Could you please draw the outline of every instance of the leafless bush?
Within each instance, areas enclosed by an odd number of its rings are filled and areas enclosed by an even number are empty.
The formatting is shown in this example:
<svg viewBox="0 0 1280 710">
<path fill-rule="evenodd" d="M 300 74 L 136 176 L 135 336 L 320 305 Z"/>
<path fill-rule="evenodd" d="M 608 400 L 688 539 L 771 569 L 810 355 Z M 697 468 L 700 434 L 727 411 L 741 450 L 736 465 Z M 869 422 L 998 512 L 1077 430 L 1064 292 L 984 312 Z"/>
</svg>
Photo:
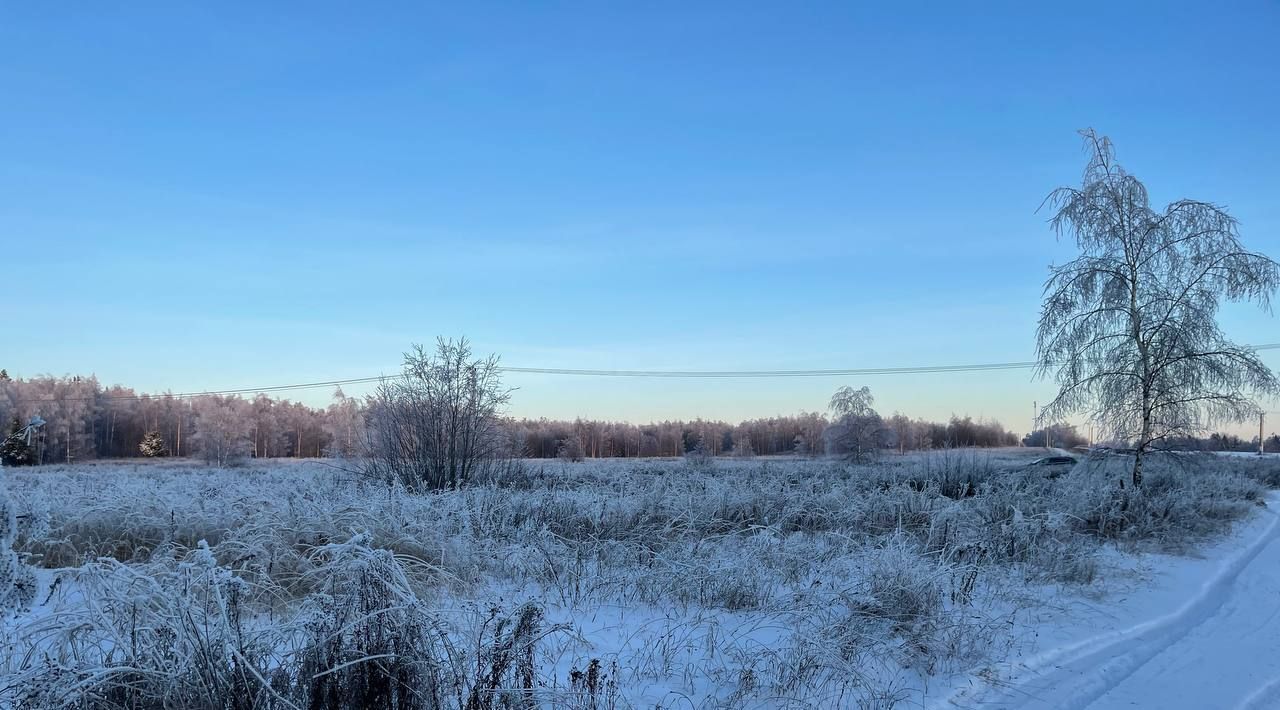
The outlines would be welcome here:
<svg viewBox="0 0 1280 710">
<path fill-rule="evenodd" d="M 502 386 L 497 356 L 474 360 L 467 339 L 457 341 L 438 339 L 434 356 L 418 344 L 405 356 L 402 376 L 383 381 L 372 397 L 367 415 L 368 433 L 368 473 L 378 479 L 399 484 L 412 491 L 456 489 L 476 477 L 493 475 L 497 469 L 515 465 L 506 448 L 510 438 L 502 432 L 500 419 L 511 393 Z"/>
<path fill-rule="evenodd" d="M 578 435 L 574 434 L 560 442 L 557 452 L 557 457 L 563 460 L 571 462 L 582 462 L 585 456 L 585 452 L 581 438 Z"/>
</svg>

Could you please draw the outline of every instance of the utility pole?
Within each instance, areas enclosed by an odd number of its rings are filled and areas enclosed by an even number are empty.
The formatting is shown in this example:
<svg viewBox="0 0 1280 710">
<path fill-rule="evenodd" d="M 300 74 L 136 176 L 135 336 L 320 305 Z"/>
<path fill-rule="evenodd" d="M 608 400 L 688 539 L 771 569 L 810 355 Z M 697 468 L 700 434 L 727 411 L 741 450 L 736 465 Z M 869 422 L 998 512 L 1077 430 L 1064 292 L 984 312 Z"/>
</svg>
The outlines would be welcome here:
<svg viewBox="0 0 1280 710">
<path fill-rule="evenodd" d="M 1264 433 L 1264 426 L 1265 412 L 1259 412 L 1259 418 L 1258 453 L 1261 457 L 1265 452 L 1264 444 L 1265 446 Z"/>
</svg>

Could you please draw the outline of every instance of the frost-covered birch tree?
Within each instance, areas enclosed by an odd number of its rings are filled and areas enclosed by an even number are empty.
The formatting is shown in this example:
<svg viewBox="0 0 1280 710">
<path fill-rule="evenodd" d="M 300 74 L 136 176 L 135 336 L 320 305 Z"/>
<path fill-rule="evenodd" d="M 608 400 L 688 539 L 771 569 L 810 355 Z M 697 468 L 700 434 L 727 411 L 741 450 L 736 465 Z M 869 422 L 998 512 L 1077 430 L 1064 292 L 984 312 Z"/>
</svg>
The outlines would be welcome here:
<svg viewBox="0 0 1280 710">
<path fill-rule="evenodd" d="M 338 457 L 353 457 L 357 452 L 360 431 L 363 426 L 363 413 L 358 400 L 347 396 L 339 386 L 333 396 L 333 400 L 324 415 L 323 426 L 329 438 L 328 455 Z"/>
<path fill-rule="evenodd" d="M 1054 400 L 1040 412 L 1042 421 L 1053 421 L 1083 412 L 1113 436 L 1131 441 L 1136 452 L 1131 483 L 1141 485 L 1144 456 L 1163 439 L 1202 431 L 1212 424 L 1255 419 L 1259 408 L 1254 398 L 1280 393 L 1276 375 L 1249 349 L 1230 342 L 1217 324 L 1217 312 L 1221 301 L 1250 301 L 1269 311 L 1271 295 L 1280 281 L 1276 263 L 1264 255 L 1250 252 L 1242 246 L 1236 221 L 1221 206 L 1190 199 L 1179 200 L 1158 211 L 1151 207 L 1145 185 L 1117 164 L 1111 142 L 1088 129 L 1082 133 L 1089 158 L 1080 187 L 1059 187 L 1045 201 L 1054 211 L 1051 222 L 1056 234 L 1072 236 L 1082 254 L 1067 264 L 1051 267 L 1037 333 L 1038 374 L 1054 376 L 1060 388 Z"/>
<path fill-rule="evenodd" d="M 206 461 L 223 467 L 249 454 L 250 435 L 250 423 L 247 416 L 248 403 L 238 397 L 210 395 L 196 399 L 196 431 L 191 438 L 198 446 Z"/>
<path fill-rule="evenodd" d="M 845 455 L 859 461 L 875 455 L 887 443 L 885 426 L 881 417 L 873 408 L 874 398 L 868 386 L 856 389 L 846 386 L 836 391 L 831 398 L 829 407 L 836 419 L 824 432 L 828 452 Z"/>
</svg>

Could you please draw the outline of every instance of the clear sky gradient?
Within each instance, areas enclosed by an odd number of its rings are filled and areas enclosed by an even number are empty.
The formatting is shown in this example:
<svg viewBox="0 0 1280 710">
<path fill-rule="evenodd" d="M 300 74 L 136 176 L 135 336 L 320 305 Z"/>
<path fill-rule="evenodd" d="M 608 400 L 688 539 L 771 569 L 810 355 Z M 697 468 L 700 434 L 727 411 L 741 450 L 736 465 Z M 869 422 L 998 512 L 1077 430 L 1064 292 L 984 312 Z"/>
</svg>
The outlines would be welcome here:
<svg viewBox="0 0 1280 710">
<path fill-rule="evenodd" d="M 1091 125 L 1114 139 L 1122 162 L 1147 183 L 1157 203 L 1188 196 L 1227 204 L 1250 247 L 1280 257 L 1280 3 L 1234 3 L 580 3 L 452 4 L 119 3 L 70 6 L 11 2 L 0 5 L 0 252 L 5 307 L 0 315 L 0 365 L 17 375 L 84 373 L 149 391 L 188 391 L 362 376 L 393 371 L 408 343 L 463 333 L 510 365 L 601 368 L 750 369 L 907 366 L 1030 359 L 1045 268 L 1073 256 L 1071 245 L 1056 243 L 1037 207 L 1054 186 L 1076 183 L 1085 162 L 1075 130 Z M 627 419 L 742 418 L 820 409 L 839 385 L 871 385 L 881 409 L 940 419 L 954 413 L 998 418 L 1020 432 L 1053 387 L 1016 372 L 807 380 L 639 381 L 513 375 L 515 415 Z M 1223 315 L 1229 334 L 1245 344 L 1280 341 L 1278 321 L 1269 314 L 1232 308 Z M 318 405 L 331 395 L 324 389 L 300 397 Z"/>
</svg>

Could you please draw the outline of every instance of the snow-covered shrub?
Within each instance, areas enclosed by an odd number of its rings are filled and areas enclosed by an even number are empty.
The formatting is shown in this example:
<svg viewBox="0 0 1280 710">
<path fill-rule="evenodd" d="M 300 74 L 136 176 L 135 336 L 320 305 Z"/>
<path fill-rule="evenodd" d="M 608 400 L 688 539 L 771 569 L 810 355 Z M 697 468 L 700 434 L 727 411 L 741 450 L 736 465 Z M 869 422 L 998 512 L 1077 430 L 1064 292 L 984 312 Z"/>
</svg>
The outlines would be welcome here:
<svg viewBox="0 0 1280 710">
<path fill-rule="evenodd" d="M 1280 456 L 1243 456 L 1223 457 L 1226 467 L 1269 488 L 1280 488 Z"/>
<path fill-rule="evenodd" d="M 972 588 L 963 589 L 977 577 L 974 565 L 952 564 L 922 555 L 909 538 L 897 534 L 876 547 L 868 548 L 863 554 L 862 570 L 865 576 L 855 595 L 847 602 L 850 613 L 872 625 L 883 624 L 888 626 L 894 655 L 902 665 L 929 675 L 973 662 L 985 654 L 996 632 L 992 621 L 962 608 L 963 596 L 972 594 Z"/>
<path fill-rule="evenodd" d="M 942 609 L 944 574 L 939 565 L 919 556 L 904 536 L 894 536 L 884 545 L 866 555 L 863 564 L 864 580 L 856 596 L 851 600 L 850 608 L 858 616 L 888 621 L 895 631 L 908 635 L 934 620 Z"/>
<path fill-rule="evenodd" d="M 1017 569 L 1024 579 L 1080 584 L 1091 583 L 1097 571 L 1094 561 L 1100 542 L 1079 529 L 1078 520 L 1063 510 L 1065 500 L 1073 495 L 1070 487 L 1033 471 L 1015 470 L 996 475 L 983 484 L 977 495 L 967 500 L 945 519 L 946 526 L 936 534 L 947 537 L 945 547 L 941 541 L 932 543 L 936 549 L 945 549 L 950 559 L 998 565 Z M 958 527 L 964 532 L 951 532 Z"/>
<path fill-rule="evenodd" d="M 756 610 L 768 607 L 778 586 L 775 575 L 761 564 L 759 553 L 762 548 L 777 544 L 772 538 L 733 536 L 720 544 L 708 545 L 690 541 L 668 546 L 653 556 L 646 579 L 635 580 L 630 590 L 642 602 L 658 605 L 675 603 L 719 610 L 734 611 Z"/>
<path fill-rule="evenodd" d="M 24 655 L 22 665 L 7 670 L 20 681 L 15 704 L 21 707 L 149 707 L 242 708 L 269 707 L 275 694 L 265 681 L 282 638 L 273 632 L 253 629 L 246 606 L 247 584 L 216 563 L 208 548 L 199 548 L 182 560 L 159 561 L 143 565 L 126 565 L 109 560 L 89 564 L 68 575 L 84 599 L 83 605 L 38 620 L 18 631 L 23 638 L 39 640 L 38 653 Z"/>
<path fill-rule="evenodd" d="M 41 708 L 84 707 L 158 708 L 355 710 L 365 708 L 488 710 L 492 708 L 534 707 L 542 681 L 535 651 L 541 640 L 564 627 L 543 624 L 541 607 L 528 602 L 509 615 L 492 605 L 475 632 L 444 620 L 417 598 L 402 562 L 388 551 L 370 548 L 364 535 L 327 545 L 312 551 L 317 590 L 303 598 L 294 611 L 278 617 L 254 601 L 279 589 L 258 590 L 228 567 L 218 564 L 208 546 L 201 546 L 182 557 L 129 565 L 106 559 L 64 574 L 80 601 L 16 628 L 15 637 L 23 646 L 0 663 L 0 673 L 14 681 L 0 689 L 0 706 Z"/>
<path fill-rule="evenodd" d="M 277 669 L 274 683 L 307 700 L 307 707 L 342 710 L 377 707 L 423 710 L 448 706 L 461 697 L 465 684 L 460 674 L 463 653 L 454 648 L 445 626 L 417 598 L 403 568 L 389 551 L 367 548 L 367 538 L 362 535 L 348 542 L 328 544 L 313 553 L 319 564 L 309 573 L 320 580 L 316 586 L 326 590 L 306 597 L 300 614 L 304 635 L 294 673 Z"/>
<path fill-rule="evenodd" d="M 911 480 L 915 487 L 934 484 L 942 495 L 956 500 L 976 495 L 980 486 L 999 472 L 993 457 L 971 450 L 945 450 L 927 453 L 923 458 L 922 470 Z"/>
<path fill-rule="evenodd" d="M 827 693 L 850 698 L 839 705 L 857 707 L 899 697 L 900 689 L 884 682 L 907 668 L 926 676 L 963 667 L 983 657 L 999 632 L 997 622 L 952 601 L 948 591 L 958 577 L 975 569 L 971 566 L 951 564 L 920 553 L 914 541 L 906 535 L 894 535 L 878 543 L 853 548 L 825 570 L 802 596 L 804 603 L 793 622 L 798 632 L 790 639 L 780 659 L 783 667 L 774 669 L 781 686 L 774 689 L 781 694 L 799 687 L 824 688 Z"/>
<path fill-rule="evenodd" d="M 1105 460 L 1094 465 L 1080 465 L 1059 481 L 1073 493 L 1062 497 L 1062 506 L 1082 531 L 1100 538 L 1137 543 L 1152 543 L 1168 549 L 1178 549 L 1226 529 L 1232 522 L 1245 516 L 1263 498 L 1264 488 L 1253 479 L 1232 472 L 1230 463 L 1219 457 L 1175 454 L 1152 457 L 1145 466 L 1144 486 L 1136 489 L 1125 484 L 1123 459 Z"/>
<path fill-rule="evenodd" d="M 34 599 L 36 590 L 36 582 L 34 571 L 19 558 L 13 547 L 18 531 L 17 518 L 14 503 L 9 497 L 3 472 L 0 472 L 0 620 L 13 613 L 22 611 L 29 607 Z"/>
</svg>

